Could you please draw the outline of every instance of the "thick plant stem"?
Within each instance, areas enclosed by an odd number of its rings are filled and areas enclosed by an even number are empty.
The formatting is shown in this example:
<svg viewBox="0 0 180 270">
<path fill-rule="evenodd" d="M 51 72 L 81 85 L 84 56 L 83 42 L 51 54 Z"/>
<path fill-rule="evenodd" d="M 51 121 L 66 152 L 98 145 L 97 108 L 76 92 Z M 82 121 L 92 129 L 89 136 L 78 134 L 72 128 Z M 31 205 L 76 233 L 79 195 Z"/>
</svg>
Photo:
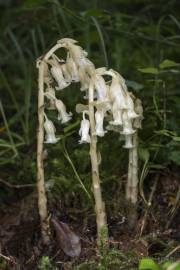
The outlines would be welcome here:
<svg viewBox="0 0 180 270">
<path fill-rule="evenodd" d="M 44 176 L 43 155 L 44 130 L 44 64 L 42 60 L 39 65 L 39 75 L 38 84 L 39 88 L 38 99 L 38 122 L 39 122 L 37 138 L 37 181 L 38 199 L 39 217 L 40 215 L 41 229 L 42 239 L 44 244 L 48 244 L 50 240 L 50 232 L 48 219 L 47 200 L 45 189 Z"/>
<path fill-rule="evenodd" d="M 126 189 L 126 198 L 129 204 L 129 224 L 132 228 L 135 224 L 137 219 L 137 210 L 138 190 L 138 152 L 137 154 L 138 148 L 138 135 L 137 130 L 133 135 L 133 139 L 132 137 L 133 143 L 133 148 L 129 150 L 129 158 L 128 173 L 128 177 Z"/>
<path fill-rule="evenodd" d="M 93 98 L 94 93 L 94 89 L 92 85 L 93 84 L 90 84 L 89 91 L 89 117 L 91 134 L 90 153 L 92 169 L 92 177 L 93 191 L 95 202 L 96 221 L 97 225 L 98 245 L 102 247 L 103 248 L 107 246 L 108 244 L 108 231 L 106 218 L 105 205 L 102 198 L 102 193 L 100 184 L 99 171 L 98 163 L 97 150 L 97 137 L 95 131 L 94 107 L 93 103 L 94 97 Z"/>
</svg>

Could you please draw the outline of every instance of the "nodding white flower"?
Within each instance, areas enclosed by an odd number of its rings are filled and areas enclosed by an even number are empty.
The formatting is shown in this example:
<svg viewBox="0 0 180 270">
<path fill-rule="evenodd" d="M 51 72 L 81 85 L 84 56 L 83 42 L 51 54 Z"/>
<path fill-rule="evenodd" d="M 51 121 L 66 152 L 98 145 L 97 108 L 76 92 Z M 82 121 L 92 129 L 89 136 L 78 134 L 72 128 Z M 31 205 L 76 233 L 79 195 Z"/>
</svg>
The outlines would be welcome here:
<svg viewBox="0 0 180 270">
<path fill-rule="evenodd" d="M 53 122 L 47 118 L 46 114 L 45 117 L 44 128 L 46 133 L 45 137 L 46 139 L 45 143 L 49 143 L 53 144 L 57 142 L 60 139 L 56 138 L 55 133 L 56 130 L 54 124 L 53 126 Z"/>
<path fill-rule="evenodd" d="M 126 99 L 125 98 L 125 94 L 123 89 L 120 83 L 119 84 L 119 80 L 115 77 L 115 79 L 113 76 L 112 81 L 112 82 L 110 86 L 110 93 L 109 91 L 111 99 L 111 100 L 116 103 L 119 109 L 127 109 Z"/>
<path fill-rule="evenodd" d="M 61 65 L 58 63 L 54 64 L 56 65 L 52 65 L 51 69 L 51 73 L 56 82 L 57 82 L 58 86 L 57 88 L 56 86 L 56 90 L 61 90 L 67 87 L 68 85 L 69 87 L 70 82 L 67 82 L 64 77 L 62 72 Z"/>
<path fill-rule="evenodd" d="M 134 133 L 135 131 L 134 129 L 133 131 L 132 124 L 132 119 L 129 118 L 127 113 L 127 109 L 126 111 L 124 111 L 122 116 L 123 124 L 123 131 L 120 133 L 124 135 L 129 135 Z"/>
<path fill-rule="evenodd" d="M 58 111 L 58 120 L 61 120 L 61 123 L 65 123 L 71 120 L 72 116 L 72 113 L 71 112 L 69 113 L 66 112 L 66 107 L 63 102 L 59 99 L 55 99 L 55 104 L 56 108 Z"/>
<path fill-rule="evenodd" d="M 104 115 L 104 111 L 102 110 L 97 110 L 95 114 L 96 130 L 96 135 L 100 137 L 103 137 L 104 135 L 107 131 L 104 131 L 103 127 Z"/>
<path fill-rule="evenodd" d="M 79 59 L 76 61 L 80 69 L 81 69 L 88 73 L 89 76 L 92 76 L 95 71 L 95 67 L 94 65 L 88 58 L 84 57 L 80 59 Z"/>
<path fill-rule="evenodd" d="M 98 101 L 102 102 L 106 102 L 108 101 L 107 94 L 107 89 L 105 81 L 103 77 L 102 76 L 95 73 L 93 77 L 93 81 L 95 88 L 97 92 L 97 97 Z"/>
<path fill-rule="evenodd" d="M 110 122 L 110 124 L 115 125 L 123 125 L 122 114 L 122 110 L 118 108 L 117 104 L 115 103 L 117 102 L 114 102 L 112 107 L 113 121 Z"/>
<path fill-rule="evenodd" d="M 56 96 L 55 98 L 55 92 L 54 88 L 50 87 L 49 86 L 46 90 L 45 95 L 50 101 L 50 109 L 55 109 L 55 100 Z"/>
<path fill-rule="evenodd" d="M 71 75 L 71 80 L 74 82 L 79 82 L 79 79 L 78 68 L 75 62 L 72 58 L 72 56 L 71 58 L 68 52 L 66 63 L 67 67 L 67 68 L 69 72 Z"/>
<path fill-rule="evenodd" d="M 88 121 L 85 117 L 86 110 L 85 112 L 84 110 L 83 115 L 83 120 L 81 122 L 81 126 L 79 132 L 79 136 L 80 134 L 81 138 L 79 142 L 80 144 L 85 143 L 90 143 L 91 141 L 89 133 L 90 125 L 89 119 Z"/>
<path fill-rule="evenodd" d="M 128 112 L 127 113 L 129 118 L 132 119 L 137 118 L 138 116 L 134 110 L 134 103 L 130 95 L 129 94 L 128 92 L 126 95 L 126 100 Z"/>
<path fill-rule="evenodd" d="M 69 73 L 67 65 L 64 63 L 60 65 L 62 66 L 61 67 L 64 78 L 67 83 L 71 83 L 71 78 L 72 80 L 71 75 L 70 73 Z"/>
<path fill-rule="evenodd" d="M 89 80 L 90 80 L 88 75 L 85 71 L 85 70 L 80 68 L 78 69 L 79 79 L 81 83 L 81 87 L 80 90 L 83 91 L 88 90 L 89 88 Z"/>
<path fill-rule="evenodd" d="M 132 137 L 132 135 L 125 135 L 125 145 L 122 147 L 129 149 L 133 148 Z"/>
</svg>

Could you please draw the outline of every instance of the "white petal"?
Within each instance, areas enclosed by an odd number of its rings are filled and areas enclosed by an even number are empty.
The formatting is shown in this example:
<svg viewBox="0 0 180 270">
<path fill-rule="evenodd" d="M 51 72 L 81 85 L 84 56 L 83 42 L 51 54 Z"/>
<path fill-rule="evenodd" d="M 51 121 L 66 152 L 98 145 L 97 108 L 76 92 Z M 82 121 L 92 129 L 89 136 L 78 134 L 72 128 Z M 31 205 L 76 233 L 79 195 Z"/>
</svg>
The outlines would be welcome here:
<svg viewBox="0 0 180 270">
<path fill-rule="evenodd" d="M 96 128 L 96 135 L 101 137 L 105 136 L 103 135 L 108 131 L 104 131 L 103 127 L 104 113 L 102 110 L 97 110 L 95 114 Z"/>
</svg>

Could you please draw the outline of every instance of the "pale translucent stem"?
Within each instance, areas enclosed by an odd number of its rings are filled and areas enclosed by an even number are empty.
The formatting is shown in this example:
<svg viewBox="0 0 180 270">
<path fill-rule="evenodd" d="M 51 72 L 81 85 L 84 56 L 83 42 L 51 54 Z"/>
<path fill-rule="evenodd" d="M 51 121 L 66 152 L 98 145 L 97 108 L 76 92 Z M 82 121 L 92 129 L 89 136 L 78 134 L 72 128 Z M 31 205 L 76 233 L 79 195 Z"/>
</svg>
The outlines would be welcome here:
<svg viewBox="0 0 180 270">
<path fill-rule="evenodd" d="M 37 145 L 37 179 L 38 201 L 38 206 L 41 225 L 41 229 L 42 239 L 44 244 L 48 244 L 50 241 L 50 230 L 48 216 L 47 202 L 47 198 L 45 189 L 44 174 L 43 154 L 44 132 L 44 61 L 48 60 L 55 51 L 62 47 L 60 44 L 56 44 L 51 50 L 47 52 L 40 62 L 38 64 L 39 71 L 38 86 L 39 90 L 38 95 L 38 124 Z"/>
<path fill-rule="evenodd" d="M 128 174 L 128 178 L 126 188 L 126 199 L 129 204 L 128 210 L 128 218 L 129 222 L 128 222 L 130 227 L 134 228 L 135 224 L 137 220 L 137 210 L 138 190 L 138 152 L 137 154 L 138 148 L 138 136 L 137 131 L 136 131 L 132 138 L 133 144 L 134 147 L 131 149 L 129 149 L 129 155 Z"/>
<path fill-rule="evenodd" d="M 44 175 L 43 154 L 44 131 L 44 65 L 43 60 L 39 65 L 39 72 L 38 85 L 39 89 L 38 96 L 38 123 L 37 144 L 37 179 L 38 201 L 38 206 L 40 218 L 42 239 L 44 244 L 48 244 L 50 240 L 49 233 L 48 211 L 47 208 L 47 199 L 45 190 Z"/>
<path fill-rule="evenodd" d="M 134 135 L 133 133 L 133 142 L 134 148 L 132 150 L 132 172 L 131 189 L 131 202 L 135 205 L 137 203 L 138 197 L 138 132 L 136 131 Z"/>
<path fill-rule="evenodd" d="M 108 234 L 107 233 L 107 225 L 106 218 L 105 205 L 102 198 L 102 193 L 100 183 L 97 152 L 97 138 L 95 130 L 94 106 L 93 104 L 94 97 L 94 88 L 92 84 L 90 84 L 89 91 L 89 117 L 91 134 L 90 153 L 92 169 L 92 177 L 93 191 L 95 202 L 96 221 L 97 225 L 98 243 L 102 242 L 102 238 L 103 236 L 103 241 L 107 241 Z M 105 232 L 104 234 L 102 233 Z"/>
<path fill-rule="evenodd" d="M 129 156 L 128 171 L 128 175 L 126 187 L 126 200 L 129 201 L 131 200 L 131 194 L 132 178 L 132 162 L 133 164 L 132 157 L 132 149 L 129 149 Z"/>
</svg>

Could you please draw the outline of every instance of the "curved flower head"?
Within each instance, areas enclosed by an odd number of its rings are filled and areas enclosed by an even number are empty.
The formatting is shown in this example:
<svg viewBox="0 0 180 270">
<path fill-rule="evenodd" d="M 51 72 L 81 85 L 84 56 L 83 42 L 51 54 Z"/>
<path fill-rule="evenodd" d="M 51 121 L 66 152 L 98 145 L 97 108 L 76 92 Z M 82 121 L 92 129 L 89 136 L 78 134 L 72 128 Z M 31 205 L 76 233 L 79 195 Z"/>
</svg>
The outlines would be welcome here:
<svg viewBox="0 0 180 270">
<path fill-rule="evenodd" d="M 110 124 L 115 125 L 123 125 L 122 114 L 122 110 L 118 108 L 117 103 L 116 105 L 116 100 L 113 104 L 112 109 L 113 119 L 114 120 L 110 122 Z"/>
<path fill-rule="evenodd" d="M 103 137 L 104 135 L 107 131 L 104 131 L 103 127 L 104 115 L 104 111 L 102 110 L 97 110 L 95 114 L 96 130 L 96 135 L 100 137 Z"/>
<path fill-rule="evenodd" d="M 61 120 L 61 123 L 66 123 L 71 120 L 72 116 L 72 114 L 71 113 L 67 113 L 66 111 L 66 107 L 62 101 L 58 99 L 55 99 L 55 104 L 56 108 L 58 111 L 58 120 Z"/>
<path fill-rule="evenodd" d="M 79 136 L 80 134 L 81 138 L 79 142 L 80 144 L 85 143 L 90 143 L 91 141 L 89 133 L 90 125 L 89 119 L 88 121 L 85 117 L 86 110 L 85 112 L 84 110 L 83 115 L 83 120 L 81 122 L 81 126 L 79 132 Z"/>
<path fill-rule="evenodd" d="M 124 135 L 129 135 L 134 133 L 135 131 L 134 129 L 133 131 L 132 125 L 132 121 L 133 120 L 129 119 L 127 111 L 128 110 L 124 111 L 122 115 L 123 125 L 123 131 L 120 133 Z"/>
<path fill-rule="evenodd" d="M 82 59 L 87 56 L 87 52 L 83 50 L 83 48 L 78 45 L 72 43 L 68 43 L 67 45 L 67 49 L 69 50 L 71 56 L 76 63 L 77 63 Z"/>
<path fill-rule="evenodd" d="M 44 128 L 46 133 L 45 137 L 46 139 L 45 143 L 50 143 L 52 144 L 56 143 L 59 139 L 55 137 L 55 132 L 56 130 L 54 126 L 52 121 L 48 119 L 46 115 L 45 116 Z"/>
<path fill-rule="evenodd" d="M 132 135 L 125 135 L 125 145 L 123 147 L 127 149 L 129 149 L 133 148 L 132 137 Z"/>
</svg>

